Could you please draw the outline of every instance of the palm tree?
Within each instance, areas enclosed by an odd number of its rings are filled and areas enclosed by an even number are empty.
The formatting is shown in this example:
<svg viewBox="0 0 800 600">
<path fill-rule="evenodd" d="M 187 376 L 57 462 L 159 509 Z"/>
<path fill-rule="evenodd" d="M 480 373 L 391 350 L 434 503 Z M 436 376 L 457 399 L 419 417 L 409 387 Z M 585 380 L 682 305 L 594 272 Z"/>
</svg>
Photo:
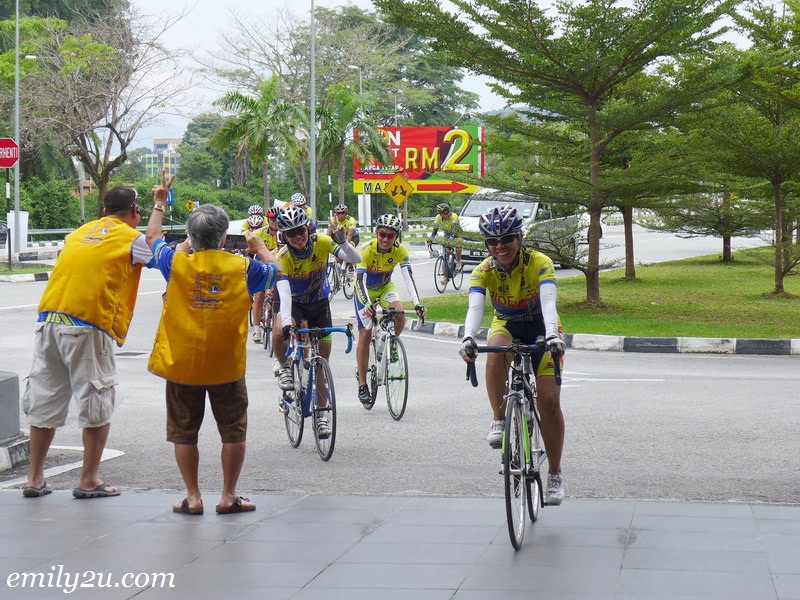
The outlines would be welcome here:
<svg viewBox="0 0 800 600">
<path fill-rule="evenodd" d="M 281 100 L 279 96 L 280 80 L 276 75 L 260 83 L 257 97 L 248 96 L 238 92 L 230 92 L 214 103 L 236 114 L 219 129 L 209 140 L 210 146 L 221 151 L 233 144 L 237 146 L 237 159 L 247 155 L 254 166 L 261 163 L 263 170 L 264 202 L 265 211 L 270 205 L 269 177 L 270 173 L 270 155 L 280 148 L 286 148 L 297 144 L 295 133 L 303 119 L 303 108 L 299 105 Z"/>
<path fill-rule="evenodd" d="M 324 164 L 329 159 L 338 162 L 338 183 L 339 203 L 344 203 L 347 158 L 351 157 L 358 161 L 362 166 L 375 158 L 383 164 L 392 164 L 388 142 L 378 129 L 376 123 L 368 117 L 364 109 L 369 99 L 365 94 L 355 93 L 347 86 L 337 84 L 329 88 L 326 105 L 319 109 L 320 129 L 317 139 L 318 152 L 321 158 L 319 165 Z M 353 135 L 352 131 L 358 131 L 358 136 Z"/>
</svg>

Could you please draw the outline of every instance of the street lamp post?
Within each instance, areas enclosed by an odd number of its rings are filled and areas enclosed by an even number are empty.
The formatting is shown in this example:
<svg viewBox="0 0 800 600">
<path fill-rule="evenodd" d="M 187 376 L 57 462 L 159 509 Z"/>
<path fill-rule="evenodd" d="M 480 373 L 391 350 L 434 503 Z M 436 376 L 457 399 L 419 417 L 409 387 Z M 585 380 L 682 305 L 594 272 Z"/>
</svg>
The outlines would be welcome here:
<svg viewBox="0 0 800 600">
<path fill-rule="evenodd" d="M 309 188 L 310 196 L 310 204 L 314 217 L 317 218 L 316 209 L 316 191 L 315 187 L 316 177 L 316 121 L 315 56 L 315 5 L 314 0 L 311 0 L 310 38 L 310 129 L 309 133 L 310 153 L 310 184 Z"/>
<path fill-rule="evenodd" d="M 19 35 L 20 31 L 19 18 L 19 0 L 15 0 L 15 41 L 14 66 L 14 138 L 20 149 L 20 155 L 22 154 L 21 150 L 20 135 L 19 110 L 20 99 L 19 88 L 20 73 L 19 70 Z M 19 159 L 14 166 L 14 221 L 13 230 L 14 246 L 19 254 L 21 250 L 20 229 L 20 187 L 19 183 L 20 175 Z"/>
<path fill-rule="evenodd" d="M 358 70 L 359 80 L 359 94 L 363 96 L 363 88 L 362 71 L 362 67 L 355 65 L 350 64 L 352 65 L 347 65 L 347 68 L 355 70 Z"/>
</svg>

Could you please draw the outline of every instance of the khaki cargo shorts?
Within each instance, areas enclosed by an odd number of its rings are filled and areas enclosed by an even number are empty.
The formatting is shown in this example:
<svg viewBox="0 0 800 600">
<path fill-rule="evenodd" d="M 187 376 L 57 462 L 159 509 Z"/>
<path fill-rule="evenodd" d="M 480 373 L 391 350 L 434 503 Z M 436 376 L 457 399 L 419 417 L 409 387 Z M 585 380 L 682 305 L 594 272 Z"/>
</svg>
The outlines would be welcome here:
<svg viewBox="0 0 800 600">
<path fill-rule="evenodd" d="M 56 428 L 65 425 L 71 398 L 75 397 L 78 410 L 78 423 L 80 427 L 99 427 L 108 423 L 113 412 L 117 379 L 114 352 L 114 342 L 112 338 L 97 328 L 41 322 L 36 326 L 33 363 L 23 396 L 23 410 L 30 425 L 43 428 Z"/>
</svg>

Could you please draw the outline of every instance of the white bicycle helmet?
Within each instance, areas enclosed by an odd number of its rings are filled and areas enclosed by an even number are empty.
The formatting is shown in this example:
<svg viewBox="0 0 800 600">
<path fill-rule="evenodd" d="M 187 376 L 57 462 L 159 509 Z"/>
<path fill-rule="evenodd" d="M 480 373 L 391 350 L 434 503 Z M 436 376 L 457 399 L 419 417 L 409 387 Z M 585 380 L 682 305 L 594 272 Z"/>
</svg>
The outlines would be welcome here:
<svg viewBox="0 0 800 600">
<path fill-rule="evenodd" d="M 480 217 L 478 227 L 481 234 L 485 237 L 499 237 L 511 233 L 519 232 L 522 228 L 523 220 L 514 207 L 507 205 L 493 207 Z"/>
<path fill-rule="evenodd" d="M 260 205 L 253 205 L 248 208 L 248 213 L 250 216 L 259 215 L 263 215 L 263 207 Z"/>
<path fill-rule="evenodd" d="M 304 210 L 295 206 L 291 206 L 280 211 L 277 217 L 278 229 L 283 232 L 303 226 L 308 226 L 309 222 L 309 218 Z"/>
<path fill-rule="evenodd" d="M 251 230 L 261 228 L 264 220 L 262 216 L 258 215 L 251 215 L 247 220 L 247 224 L 250 226 Z"/>
<path fill-rule="evenodd" d="M 400 218 L 392 214 L 384 214 L 377 218 L 375 226 L 377 230 L 378 227 L 383 227 L 391 229 L 395 231 L 399 236 L 401 232 L 402 223 Z"/>
<path fill-rule="evenodd" d="M 347 213 L 348 211 L 348 207 L 344 204 L 340 204 L 335 207 L 334 213 Z"/>
<path fill-rule="evenodd" d="M 294 206 L 302 206 L 306 204 L 306 198 L 302 193 L 298 192 L 291 195 L 291 201 Z"/>
</svg>

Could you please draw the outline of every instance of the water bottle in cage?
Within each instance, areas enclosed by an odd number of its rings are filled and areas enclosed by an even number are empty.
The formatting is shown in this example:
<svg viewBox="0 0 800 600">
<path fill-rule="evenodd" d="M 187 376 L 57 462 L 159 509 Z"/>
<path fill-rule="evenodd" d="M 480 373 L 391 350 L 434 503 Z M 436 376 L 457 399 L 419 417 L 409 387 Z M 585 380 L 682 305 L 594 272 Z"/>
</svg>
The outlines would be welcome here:
<svg viewBox="0 0 800 600">
<path fill-rule="evenodd" d="M 381 330 L 378 334 L 376 340 L 376 357 L 378 362 L 380 362 L 382 358 L 386 340 L 388 334 L 385 330 Z"/>
</svg>

